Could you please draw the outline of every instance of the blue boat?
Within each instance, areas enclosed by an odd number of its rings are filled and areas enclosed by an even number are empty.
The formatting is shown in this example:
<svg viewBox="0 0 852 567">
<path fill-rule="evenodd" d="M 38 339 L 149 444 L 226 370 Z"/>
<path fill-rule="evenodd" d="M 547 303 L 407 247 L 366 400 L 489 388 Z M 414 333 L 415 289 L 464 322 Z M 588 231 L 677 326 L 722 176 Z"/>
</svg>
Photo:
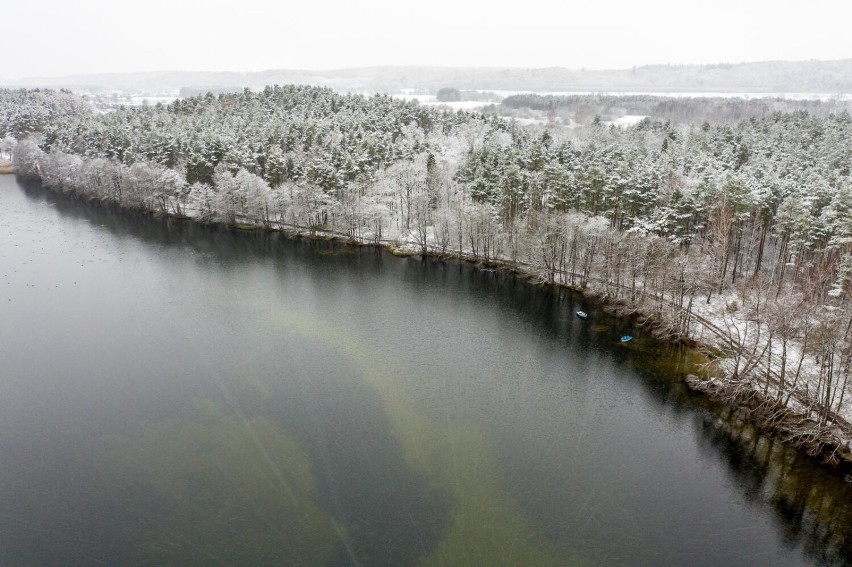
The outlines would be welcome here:
<svg viewBox="0 0 852 567">
<path fill-rule="evenodd" d="M 628 342 L 632 340 L 634 338 L 630 335 L 623 335 L 621 338 L 621 342 Z"/>
<path fill-rule="evenodd" d="M 577 310 L 576 315 L 581 319 L 586 319 L 588 316 L 589 315 L 585 312 L 581 310 Z"/>
</svg>

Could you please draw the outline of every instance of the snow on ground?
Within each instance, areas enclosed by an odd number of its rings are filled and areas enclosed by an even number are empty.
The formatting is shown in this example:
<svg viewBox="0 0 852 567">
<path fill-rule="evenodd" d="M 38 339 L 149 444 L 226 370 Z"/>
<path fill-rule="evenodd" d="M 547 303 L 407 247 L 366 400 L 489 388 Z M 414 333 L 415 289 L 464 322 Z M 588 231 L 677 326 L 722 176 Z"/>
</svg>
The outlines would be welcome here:
<svg viewBox="0 0 852 567">
<path fill-rule="evenodd" d="M 544 125 L 549 122 L 546 120 L 534 118 L 515 118 L 514 120 L 519 124 L 524 126 L 531 125 Z"/>
<path fill-rule="evenodd" d="M 748 318 L 748 305 L 744 305 L 736 289 L 728 289 L 720 294 L 714 294 L 708 304 L 705 297 L 697 297 L 693 305 L 693 312 L 721 329 L 728 330 L 745 338 L 746 347 L 752 347 L 757 336 L 764 345 L 769 332 L 765 325 L 758 329 L 757 324 Z M 802 344 L 795 339 L 791 339 L 786 346 L 786 368 L 789 375 L 787 381 L 791 381 L 796 368 L 801 364 L 801 372 L 798 382 L 797 391 L 806 389 L 812 394 L 816 392 L 820 378 L 820 369 L 812 354 L 802 357 Z M 771 350 L 772 368 L 777 370 L 782 359 L 783 347 L 776 337 Z M 706 329 L 701 329 L 698 341 L 712 346 L 722 346 L 722 341 Z M 839 411 L 840 416 L 848 422 L 852 422 L 852 396 L 846 396 Z M 805 406 L 796 399 L 791 399 L 790 408 L 796 411 L 805 411 Z M 762 361 L 758 373 L 765 372 L 766 366 Z M 777 388 L 769 387 L 770 396 L 777 393 Z M 730 366 L 729 370 L 733 368 L 734 361 L 729 359 Z M 738 306 L 734 311 L 730 306 Z M 760 345 L 757 352 L 763 351 Z"/>
<path fill-rule="evenodd" d="M 415 100 L 421 104 L 427 106 L 445 106 L 457 110 L 471 110 L 495 103 L 483 101 L 466 101 L 444 102 L 438 101 L 434 95 L 418 94 L 395 94 L 391 97 L 408 101 Z"/>
<path fill-rule="evenodd" d="M 604 124 L 609 125 L 613 125 L 619 127 L 624 127 L 624 128 L 632 126 L 640 122 L 647 116 L 641 115 L 633 115 L 627 114 L 617 119 L 610 121 L 605 121 Z"/>
</svg>

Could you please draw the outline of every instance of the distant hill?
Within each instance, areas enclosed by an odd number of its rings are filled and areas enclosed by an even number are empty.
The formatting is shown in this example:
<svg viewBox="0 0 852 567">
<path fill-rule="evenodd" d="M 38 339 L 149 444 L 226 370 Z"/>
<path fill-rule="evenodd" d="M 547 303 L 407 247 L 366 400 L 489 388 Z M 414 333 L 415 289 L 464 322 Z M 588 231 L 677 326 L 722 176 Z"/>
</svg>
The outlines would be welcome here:
<svg viewBox="0 0 852 567">
<path fill-rule="evenodd" d="M 271 84 L 305 84 L 329 87 L 342 92 L 398 92 L 405 88 L 432 93 L 443 87 L 509 91 L 563 92 L 699 92 L 710 93 L 733 92 L 760 93 L 816 93 L 837 94 L 852 93 L 852 59 L 830 61 L 777 61 L 710 65 L 653 65 L 624 70 L 579 70 L 556 67 L 535 69 L 459 67 L 375 67 L 321 71 L 301 70 L 274 70 L 244 73 L 232 72 L 197 72 L 175 71 L 79 75 L 57 78 L 35 78 L 3 82 L 3 86 L 67 88 L 77 91 L 100 92 L 114 90 L 126 92 L 177 92 L 184 88 L 187 94 L 210 91 L 220 92 L 245 88 L 258 89 Z"/>
</svg>

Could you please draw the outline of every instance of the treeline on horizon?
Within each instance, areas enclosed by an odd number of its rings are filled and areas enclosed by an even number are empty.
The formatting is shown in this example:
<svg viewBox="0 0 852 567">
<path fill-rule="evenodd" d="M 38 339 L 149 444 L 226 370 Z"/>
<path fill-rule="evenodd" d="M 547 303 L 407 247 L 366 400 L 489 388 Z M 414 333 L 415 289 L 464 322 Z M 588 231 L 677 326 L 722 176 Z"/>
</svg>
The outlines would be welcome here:
<svg viewBox="0 0 852 567">
<path fill-rule="evenodd" d="M 545 95 L 533 93 L 509 95 L 500 104 L 488 109 L 490 113 L 512 115 L 511 111 L 526 109 L 542 112 L 546 118 L 573 116 L 579 113 L 587 117 L 598 116 L 611 119 L 614 114 L 638 115 L 675 123 L 700 125 L 706 122 L 713 125 L 734 124 L 746 119 L 763 117 L 775 113 L 786 113 L 805 111 L 814 116 L 826 117 L 832 114 L 852 111 L 852 101 L 839 98 L 825 99 L 794 99 L 763 97 L 755 98 L 693 96 L 670 97 L 652 94 L 634 94 L 612 95 L 607 94 L 571 95 Z"/>
<path fill-rule="evenodd" d="M 270 70 L 258 72 L 189 72 L 171 71 L 85 75 L 38 80 L 41 85 L 107 93 L 114 91 L 135 92 L 177 92 L 180 88 L 241 91 L 245 86 L 258 91 L 271 84 L 301 84 L 332 87 L 339 92 L 399 92 L 407 88 L 432 93 L 443 87 L 453 87 L 466 91 L 486 90 L 497 91 L 570 92 L 610 92 L 777 93 L 822 93 L 827 95 L 852 92 L 852 59 L 845 60 L 771 61 L 730 64 L 696 65 L 651 65 L 618 70 L 572 69 L 558 67 L 534 68 L 392 66 L 329 70 Z M 15 83 L 16 88 L 34 86 L 26 83 Z M 199 92 L 185 91 L 187 95 L 205 94 L 205 90 Z"/>
<path fill-rule="evenodd" d="M 852 271 L 852 117 L 846 112 L 754 110 L 754 101 L 723 101 L 750 117 L 732 124 L 703 122 L 699 125 L 649 118 L 630 128 L 607 127 L 598 122 L 580 129 L 528 127 L 490 115 L 433 108 L 384 96 L 341 95 L 321 87 L 276 86 L 253 92 L 197 96 L 166 105 L 126 108 L 102 115 L 66 103 L 70 94 L 41 91 L 0 91 L 0 133 L 16 138 L 14 161 L 21 174 L 39 177 L 45 185 L 122 206 L 219 222 L 330 231 L 364 242 L 384 242 L 486 262 L 505 262 L 533 272 L 546 281 L 585 288 L 621 305 L 624 311 L 653 316 L 659 333 L 705 341 L 722 349 L 729 382 L 740 385 L 774 413 L 781 407 L 805 408 L 823 431 L 832 425 L 849 428 L 839 413 L 845 402 L 852 361 L 852 313 L 849 308 Z M 721 297 L 726 307 L 715 324 L 699 317 L 698 307 Z M 638 99 L 634 106 L 669 104 L 664 101 Z"/>
</svg>

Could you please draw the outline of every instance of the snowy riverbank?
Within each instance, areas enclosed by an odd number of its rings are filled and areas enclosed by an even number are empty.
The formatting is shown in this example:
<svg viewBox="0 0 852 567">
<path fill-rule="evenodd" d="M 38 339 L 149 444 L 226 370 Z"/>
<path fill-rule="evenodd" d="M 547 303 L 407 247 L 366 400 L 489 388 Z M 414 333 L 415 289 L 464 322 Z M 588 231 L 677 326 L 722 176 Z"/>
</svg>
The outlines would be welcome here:
<svg viewBox="0 0 852 567">
<path fill-rule="evenodd" d="M 688 311 L 670 304 L 665 310 L 659 297 L 641 295 L 629 302 L 613 293 L 611 283 L 586 276 L 511 259 L 501 255 L 486 257 L 464 248 L 460 251 L 438 245 L 432 232 L 424 239 L 415 234 L 393 234 L 388 238 L 377 238 L 375 234 L 356 236 L 332 230 L 276 221 L 261 223 L 247 217 L 238 217 L 229 225 L 242 230 L 278 230 L 292 237 L 337 240 L 357 245 L 383 246 L 395 255 L 427 255 L 438 258 L 476 263 L 486 268 L 510 271 L 528 279 L 535 284 L 571 288 L 598 304 L 601 309 L 620 317 L 634 317 L 644 331 L 661 340 L 682 342 L 699 351 L 715 356 L 707 366 L 704 379 L 691 375 L 686 382 L 689 387 L 730 408 L 731 412 L 809 453 L 835 465 L 841 463 L 852 464 L 848 430 L 849 401 L 841 399 L 838 404 L 842 411 L 830 424 L 822 423 L 808 402 L 807 395 L 816 388 L 819 378 L 812 364 L 803 363 L 802 349 L 790 342 L 778 356 L 787 356 L 791 367 L 799 360 L 794 393 L 788 385 L 756 381 L 756 374 L 768 372 L 763 360 L 773 363 L 764 351 L 747 369 L 739 368 L 745 353 L 758 350 L 760 333 L 751 328 L 753 324 L 730 307 L 737 301 L 737 293 L 733 291 L 714 297 L 710 302 L 695 302 Z M 183 207 L 180 214 L 141 209 L 157 216 L 178 216 L 202 223 L 220 223 L 215 219 L 205 218 L 197 208 Z M 53 189 L 90 201 L 127 210 L 141 210 L 137 207 L 125 207 L 67 187 Z M 690 318 L 685 326 L 672 321 L 671 312 Z M 676 332 L 680 328 L 692 329 L 688 335 Z M 732 336 L 743 337 L 737 344 L 732 344 Z"/>
<path fill-rule="evenodd" d="M 735 393 L 766 400 L 797 413 L 821 433 L 837 434 L 841 446 L 850 435 L 852 374 L 852 181 L 843 165 L 852 124 L 844 114 L 773 113 L 729 125 L 682 127 L 649 119 L 627 129 L 591 126 L 583 131 L 525 129 L 499 118 L 436 110 L 386 97 L 341 97 L 326 90 L 303 87 L 272 87 L 261 93 L 196 98 L 166 107 L 140 108 L 103 117 L 76 113 L 74 100 L 43 100 L 43 93 L 10 93 L 9 104 L 65 108 L 45 138 L 31 137 L 14 144 L 15 166 L 21 174 L 37 176 L 45 186 L 122 208 L 232 225 L 282 229 L 386 246 L 399 253 L 432 254 L 512 269 L 542 283 L 577 289 L 621 315 L 639 320 L 659 338 L 699 345 L 716 362 L 707 369 Z M 735 114 L 747 109 L 738 102 Z"/>
</svg>

